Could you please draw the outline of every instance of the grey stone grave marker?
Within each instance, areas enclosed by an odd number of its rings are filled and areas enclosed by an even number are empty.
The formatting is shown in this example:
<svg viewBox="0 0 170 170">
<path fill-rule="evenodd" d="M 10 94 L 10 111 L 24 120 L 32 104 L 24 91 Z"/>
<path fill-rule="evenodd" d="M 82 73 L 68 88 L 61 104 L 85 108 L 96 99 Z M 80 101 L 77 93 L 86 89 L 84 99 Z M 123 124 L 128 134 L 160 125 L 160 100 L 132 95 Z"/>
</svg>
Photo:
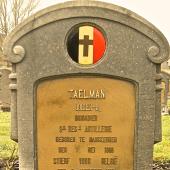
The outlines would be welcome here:
<svg viewBox="0 0 170 170">
<path fill-rule="evenodd" d="M 0 104 L 1 102 L 0 107 L 1 107 L 0 110 L 5 111 L 10 111 L 10 99 L 11 101 L 10 92 L 9 86 L 10 82 L 9 75 L 10 75 L 11 71 L 9 68 L 3 67 L 1 68 L 0 69 Z"/>
<path fill-rule="evenodd" d="M 168 104 L 168 100 L 169 86 L 169 82 L 170 76 L 167 72 L 166 73 L 163 69 L 161 73 L 162 75 L 162 88 L 163 88 L 161 97 L 161 101 L 162 113 L 168 113 L 168 106 L 167 108 Z"/>
<path fill-rule="evenodd" d="M 19 146 L 19 161 L 21 170 L 73 170 L 83 170 L 87 169 L 100 170 L 152 170 L 153 148 L 154 143 L 161 141 L 161 106 L 160 102 L 161 90 L 161 83 L 160 64 L 168 58 L 169 54 L 169 44 L 161 32 L 146 20 L 134 13 L 126 9 L 110 4 L 94 1 L 73 1 L 53 6 L 39 12 L 25 21 L 14 30 L 7 38 L 4 45 L 4 53 L 9 61 L 13 63 L 13 68 L 10 76 L 11 82 L 10 86 L 12 93 L 12 140 L 18 140 Z"/>
</svg>

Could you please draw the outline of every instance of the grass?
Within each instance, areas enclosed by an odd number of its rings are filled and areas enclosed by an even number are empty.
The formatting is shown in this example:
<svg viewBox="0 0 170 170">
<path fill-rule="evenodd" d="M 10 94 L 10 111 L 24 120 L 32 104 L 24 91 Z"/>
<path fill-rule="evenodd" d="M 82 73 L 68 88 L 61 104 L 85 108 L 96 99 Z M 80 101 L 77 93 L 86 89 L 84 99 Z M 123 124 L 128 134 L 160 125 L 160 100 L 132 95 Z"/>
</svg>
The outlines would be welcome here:
<svg viewBox="0 0 170 170">
<path fill-rule="evenodd" d="M 10 139 L 10 113 L 8 112 L 0 112 L 0 158 L 7 158 L 11 156 L 12 152 L 17 145 L 15 142 Z M 15 154 L 17 154 L 16 152 Z"/>
<path fill-rule="evenodd" d="M 165 161 L 170 160 L 170 116 L 168 115 L 164 115 L 166 116 L 162 116 L 162 142 L 159 143 L 154 146 L 154 160 L 161 161 Z"/>
<path fill-rule="evenodd" d="M 10 157 L 12 152 L 14 148 L 17 144 L 14 141 L 10 140 L 10 113 L 1 113 L 0 111 L 0 158 L 6 158 Z M 163 161 L 170 160 L 170 116 L 162 116 L 163 128 L 163 138 L 162 142 L 155 145 L 154 148 L 154 160 L 161 161 Z"/>
</svg>

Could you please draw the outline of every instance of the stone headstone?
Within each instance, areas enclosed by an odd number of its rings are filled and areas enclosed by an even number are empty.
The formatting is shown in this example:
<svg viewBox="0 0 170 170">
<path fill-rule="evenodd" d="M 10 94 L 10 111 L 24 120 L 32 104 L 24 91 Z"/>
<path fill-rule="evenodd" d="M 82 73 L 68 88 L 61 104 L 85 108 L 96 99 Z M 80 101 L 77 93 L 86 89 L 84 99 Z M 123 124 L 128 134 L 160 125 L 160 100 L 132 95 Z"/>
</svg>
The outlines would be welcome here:
<svg viewBox="0 0 170 170">
<path fill-rule="evenodd" d="M 95 1 L 74 1 L 50 7 L 36 14 L 17 27 L 6 39 L 4 47 L 4 52 L 7 59 L 13 63 L 13 69 L 10 76 L 12 83 L 10 84 L 12 101 L 11 109 L 12 115 L 12 139 L 18 140 L 19 146 L 19 161 L 21 170 L 29 169 L 50 170 L 83 170 L 87 169 L 100 170 L 152 170 L 152 165 L 153 145 L 161 140 L 161 80 L 160 67 L 161 63 L 165 61 L 169 55 L 169 45 L 163 34 L 158 31 L 154 26 L 136 14 L 126 9 L 109 4 Z"/>
<path fill-rule="evenodd" d="M 0 106 L 1 108 L 0 109 L 3 111 L 10 111 L 10 103 L 11 99 L 10 94 L 11 93 L 9 87 L 10 81 L 9 76 L 11 72 L 11 70 L 9 68 L 3 67 L 1 68 L 0 69 L 0 98 L 1 106 Z"/>
<path fill-rule="evenodd" d="M 168 103 L 169 89 L 169 85 L 170 75 L 167 71 L 166 73 L 166 70 L 162 70 L 161 75 L 162 73 L 162 87 L 161 100 L 162 112 L 164 113 L 168 113 Z"/>
</svg>

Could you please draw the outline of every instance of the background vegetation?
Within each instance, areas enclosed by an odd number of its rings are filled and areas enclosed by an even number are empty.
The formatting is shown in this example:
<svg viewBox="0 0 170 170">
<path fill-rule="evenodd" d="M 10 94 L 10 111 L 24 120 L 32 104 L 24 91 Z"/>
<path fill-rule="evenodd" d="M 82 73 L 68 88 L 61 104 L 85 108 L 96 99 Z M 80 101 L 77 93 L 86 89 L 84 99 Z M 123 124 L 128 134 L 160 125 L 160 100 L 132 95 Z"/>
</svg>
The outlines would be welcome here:
<svg viewBox="0 0 170 170">
<path fill-rule="evenodd" d="M 162 142 L 155 145 L 154 148 L 154 160 L 165 161 L 166 161 L 170 160 L 170 116 L 168 115 L 164 115 L 166 116 L 162 116 Z"/>
<path fill-rule="evenodd" d="M 14 155 L 17 155 L 17 144 L 13 141 L 10 139 L 10 113 L 8 112 L 0 112 L 0 158 L 6 158 L 10 157 L 13 151 L 15 150 L 15 151 Z"/>
</svg>

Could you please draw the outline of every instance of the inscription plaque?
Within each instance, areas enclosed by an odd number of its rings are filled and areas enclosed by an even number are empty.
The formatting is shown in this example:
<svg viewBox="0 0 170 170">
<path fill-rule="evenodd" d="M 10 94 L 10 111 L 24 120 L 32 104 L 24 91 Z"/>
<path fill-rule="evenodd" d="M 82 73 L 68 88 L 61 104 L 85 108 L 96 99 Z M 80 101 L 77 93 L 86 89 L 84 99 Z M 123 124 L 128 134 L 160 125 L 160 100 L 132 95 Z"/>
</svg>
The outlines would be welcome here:
<svg viewBox="0 0 170 170">
<path fill-rule="evenodd" d="M 72 77 L 49 80 L 42 81 L 37 87 L 36 92 L 36 106 L 37 144 L 37 165 L 39 170 L 120 170 L 124 169 L 129 170 L 133 170 L 134 152 L 135 114 L 135 99 L 136 95 L 135 86 L 133 83 L 127 81 L 103 77 L 87 76 L 82 76 L 80 77 Z"/>
</svg>

